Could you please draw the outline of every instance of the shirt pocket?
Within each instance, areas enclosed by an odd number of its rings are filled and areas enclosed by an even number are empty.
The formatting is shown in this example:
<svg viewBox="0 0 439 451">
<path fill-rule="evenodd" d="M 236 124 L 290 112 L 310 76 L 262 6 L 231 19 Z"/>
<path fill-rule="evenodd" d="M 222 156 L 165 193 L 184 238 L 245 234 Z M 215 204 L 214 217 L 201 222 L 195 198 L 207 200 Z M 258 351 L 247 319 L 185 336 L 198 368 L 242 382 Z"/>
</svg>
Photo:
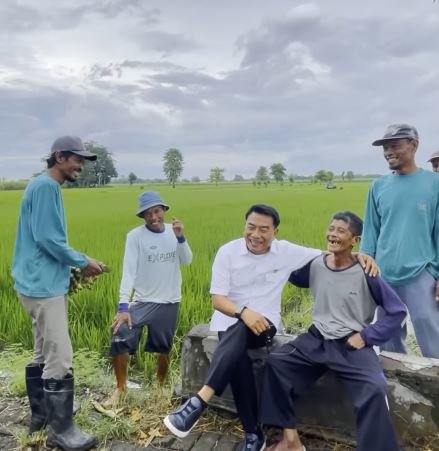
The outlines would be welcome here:
<svg viewBox="0 0 439 451">
<path fill-rule="evenodd" d="M 276 284 L 281 282 L 284 278 L 284 274 L 280 271 L 276 269 L 269 272 L 265 275 L 265 279 L 267 283 L 269 283 Z"/>
</svg>

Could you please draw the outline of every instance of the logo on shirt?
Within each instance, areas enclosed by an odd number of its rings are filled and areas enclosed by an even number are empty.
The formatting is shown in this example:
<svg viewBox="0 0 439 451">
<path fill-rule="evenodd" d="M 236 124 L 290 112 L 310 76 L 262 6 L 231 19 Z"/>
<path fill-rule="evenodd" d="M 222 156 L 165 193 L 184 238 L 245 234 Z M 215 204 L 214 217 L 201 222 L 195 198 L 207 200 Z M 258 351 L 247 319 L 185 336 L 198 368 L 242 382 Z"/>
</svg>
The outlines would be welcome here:
<svg viewBox="0 0 439 451">
<path fill-rule="evenodd" d="M 424 201 L 420 201 L 417 206 L 418 207 L 418 211 L 423 212 L 427 212 L 427 203 Z"/>
<path fill-rule="evenodd" d="M 173 252 L 162 253 L 156 252 L 158 253 L 152 253 L 147 255 L 147 261 L 151 263 L 162 263 L 167 262 L 174 261 L 176 257 L 176 251 L 171 251 Z"/>
</svg>

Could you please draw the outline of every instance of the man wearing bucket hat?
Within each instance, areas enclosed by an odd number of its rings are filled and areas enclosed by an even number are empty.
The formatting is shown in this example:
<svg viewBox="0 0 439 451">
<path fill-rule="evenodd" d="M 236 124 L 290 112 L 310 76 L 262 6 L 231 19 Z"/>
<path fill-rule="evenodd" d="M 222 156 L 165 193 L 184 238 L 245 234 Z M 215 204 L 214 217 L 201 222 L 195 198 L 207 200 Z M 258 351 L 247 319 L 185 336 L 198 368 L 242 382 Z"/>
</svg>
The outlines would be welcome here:
<svg viewBox="0 0 439 451">
<path fill-rule="evenodd" d="M 396 124 L 388 127 L 383 138 L 373 141 L 372 146 L 382 146 L 385 158 L 392 173 L 375 180 L 369 190 L 365 212 L 365 219 L 361 247 L 361 251 L 374 257 L 381 269 L 383 277 L 397 293 L 407 306 L 418 342 L 423 356 L 439 358 L 439 281 L 439 178 L 436 174 L 416 167 L 415 156 L 419 141 L 418 133 L 415 127 L 407 124 Z M 406 324 L 405 323 L 396 336 L 384 345 L 383 350 L 405 353 Z"/>
<path fill-rule="evenodd" d="M 431 162 L 433 172 L 439 172 L 439 150 L 438 150 L 432 154 L 428 161 L 430 164 Z"/>
<path fill-rule="evenodd" d="M 170 208 L 161 198 L 158 192 L 146 191 L 140 195 L 137 216 L 144 219 L 145 223 L 132 230 L 127 234 L 120 292 L 120 300 L 117 314 L 112 325 L 113 336 L 110 351 L 113 367 L 117 381 L 117 388 L 108 400 L 103 404 L 106 409 L 116 404 L 122 392 L 126 390 L 129 355 L 135 353 L 140 340 L 143 327 L 148 326 L 148 337 L 144 351 L 157 353 L 157 377 L 159 384 L 163 383 L 167 373 L 181 296 L 181 278 L 180 265 L 191 264 L 192 252 L 185 238 L 183 224 L 174 217 L 171 224 L 164 222 L 165 212 Z"/>
<path fill-rule="evenodd" d="M 60 187 L 65 181 L 74 182 L 82 170 L 85 160 L 96 160 L 96 155 L 86 151 L 80 138 L 72 136 L 64 136 L 55 140 L 52 146 L 50 155 L 47 161 L 47 171 L 30 182 L 24 193 L 21 205 L 14 253 L 12 273 L 15 280 L 15 287 L 23 306 L 31 317 L 34 340 L 34 359 L 26 368 L 26 385 L 31 411 L 30 432 L 34 432 L 49 426 L 47 443 L 67 451 L 87 450 L 95 446 L 96 440 L 76 427 L 73 421 L 73 402 L 74 380 L 72 366 L 72 347 L 68 331 L 67 312 L 67 296 L 70 279 L 70 267 L 77 267 L 82 269 L 87 276 L 94 276 L 100 274 L 102 270 L 98 262 L 73 249 L 68 243 L 65 217 Z"/>
</svg>

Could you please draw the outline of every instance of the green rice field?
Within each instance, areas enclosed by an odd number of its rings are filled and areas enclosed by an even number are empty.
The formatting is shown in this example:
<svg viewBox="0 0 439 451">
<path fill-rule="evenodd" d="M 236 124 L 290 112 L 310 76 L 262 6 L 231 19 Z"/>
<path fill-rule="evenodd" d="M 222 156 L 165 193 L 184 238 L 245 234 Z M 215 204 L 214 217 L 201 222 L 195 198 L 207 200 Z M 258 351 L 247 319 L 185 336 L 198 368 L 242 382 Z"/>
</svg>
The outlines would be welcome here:
<svg viewBox="0 0 439 451">
<path fill-rule="evenodd" d="M 211 264 L 219 245 L 242 235 L 245 211 L 252 203 L 266 203 L 278 209 L 281 219 L 279 238 L 314 247 L 325 248 L 325 229 L 332 214 L 337 211 L 349 209 L 362 216 L 364 204 L 369 182 L 338 184 L 338 189 L 328 190 L 320 184 L 298 183 L 283 186 L 271 185 L 267 188 L 257 188 L 250 184 L 224 184 L 217 187 L 205 184 L 180 185 L 173 189 L 167 186 L 122 186 L 101 188 L 62 190 L 68 223 L 70 245 L 105 263 L 111 268 L 111 273 L 102 275 L 91 290 L 85 290 L 71 298 L 70 313 L 71 334 L 75 349 L 86 348 L 106 353 L 110 338 L 110 326 L 117 305 L 125 236 L 128 231 L 142 222 L 135 215 L 138 196 L 143 189 L 159 190 L 165 201 L 172 207 L 166 215 L 169 222 L 174 215 L 185 224 L 185 232 L 194 254 L 193 263 L 188 267 L 183 268 L 183 298 L 175 347 L 179 349 L 181 338 L 194 324 L 208 321 L 212 311 L 209 290 Z M 0 340 L 1 344 L 22 343 L 25 348 L 32 347 L 32 340 L 30 323 L 15 294 L 10 272 L 16 225 L 22 191 L 0 191 L 1 226 L 0 231 L 0 300 L 2 312 L 0 319 Z M 291 328 L 305 328 L 310 320 L 310 304 L 307 292 L 288 286 L 285 290 L 283 304 L 285 323 Z"/>
</svg>

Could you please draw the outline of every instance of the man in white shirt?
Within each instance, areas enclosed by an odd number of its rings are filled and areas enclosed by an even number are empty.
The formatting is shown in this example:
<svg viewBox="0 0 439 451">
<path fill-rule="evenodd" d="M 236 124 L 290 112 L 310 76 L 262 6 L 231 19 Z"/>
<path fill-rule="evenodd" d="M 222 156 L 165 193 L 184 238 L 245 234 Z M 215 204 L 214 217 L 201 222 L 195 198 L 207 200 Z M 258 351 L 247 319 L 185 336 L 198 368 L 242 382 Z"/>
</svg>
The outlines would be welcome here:
<svg viewBox="0 0 439 451">
<path fill-rule="evenodd" d="M 120 300 L 117 314 L 112 325 L 113 334 L 110 352 L 117 381 L 117 388 L 109 399 L 104 403 L 104 407 L 110 408 L 117 402 L 121 393 L 126 390 L 127 374 L 129 355 L 136 352 L 141 336 L 143 327 L 148 325 L 148 337 L 144 351 L 157 353 L 157 379 L 161 385 L 164 381 L 168 370 L 170 353 L 175 332 L 181 294 L 181 276 L 180 265 L 191 264 L 192 252 L 184 236 L 184 228 L 182 223 L 173 217 L 172 224 L 164 224 L 165 213 L 169 208 L 156 192 L 148 191 L 141 194 L 137 216 L 144 219 L 145 224 L 135 228 L 127 234 L 120 292 Z"/>
</svg>

